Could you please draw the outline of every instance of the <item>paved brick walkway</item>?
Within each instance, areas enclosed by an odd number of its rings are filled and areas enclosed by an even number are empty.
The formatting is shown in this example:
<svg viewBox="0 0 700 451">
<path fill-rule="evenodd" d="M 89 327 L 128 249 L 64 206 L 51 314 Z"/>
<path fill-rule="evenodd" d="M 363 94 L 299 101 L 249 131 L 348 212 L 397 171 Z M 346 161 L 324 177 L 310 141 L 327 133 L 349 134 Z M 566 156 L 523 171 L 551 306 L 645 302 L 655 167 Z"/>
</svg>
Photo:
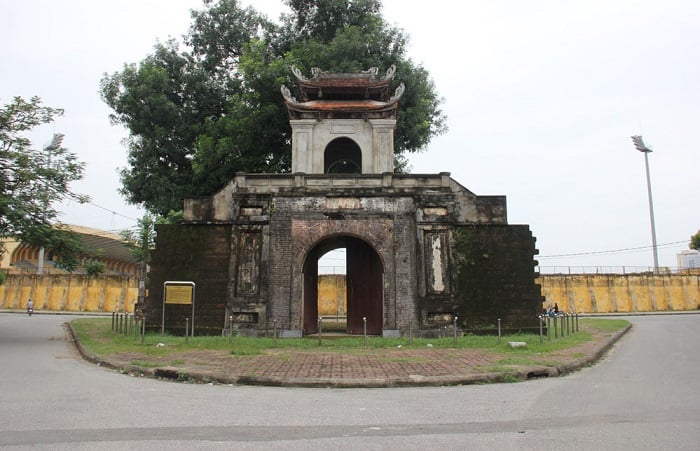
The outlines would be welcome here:
<svg viewBox="0 0 700 451">
<path fill-rule="evenodd" d="M 217 351 L 180 356 L 188 362 L 187 366 L 194 369 L 198 366 L 223 374 L 288 379 L 307 379 L 311 378 L 330 379 L 387 378 L 403 378 L 413 376 L 446 376 L 472 374 L 477 374 L 495 365 L 503 356 L 478 350 L 438 349 L 431 350 L 414 349 L 405 351 L 387 350 L 360 355 L 330 352 L 274 351 L 266 355 L 237 357 L 232 357 Z"/>
</svg>

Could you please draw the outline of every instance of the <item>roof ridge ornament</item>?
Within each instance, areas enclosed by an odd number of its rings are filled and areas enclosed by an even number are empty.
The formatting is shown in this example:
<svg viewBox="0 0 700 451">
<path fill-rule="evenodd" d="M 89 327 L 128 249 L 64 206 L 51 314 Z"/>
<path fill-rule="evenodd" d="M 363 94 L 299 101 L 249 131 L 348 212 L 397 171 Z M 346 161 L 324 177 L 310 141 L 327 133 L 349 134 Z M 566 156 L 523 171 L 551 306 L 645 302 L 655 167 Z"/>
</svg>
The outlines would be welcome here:
<svg viewBox="0 0 700 451">
<path fill-rule="evenodd" d="M 396 89 L 394 93 L 389 100 L 389 103 L 394 102 L 400 99 L 403 94 L 405 90 L 405 86 L 402 82 Z"/>
<path fill-rule="evenodd" d="M 303 74 L 299 68 L 292 64 L 290 67 L 294 75 L 299 79 L 305 81 L 307 81 L 307 79 Z"/>
<path fill-rule="evenodd" d="M 280 89 L 282 94 L 285 99 L 286 100 L 292 103 L 297 104 L 299 103 L 296 98 L 292 95 L 290 90 L 285 85 L 281 85 Z"/>
<path fill-rule="evenodd" d="M 290 65 L 290 69 L 298 80 L 303 81 L 317 81 L 323 78 L 328 78 L 334 76 L 341 75 L 341 73 L 336 73 L 325 71 L 318 67 L 311 67 L 311 77 L 308 79 L 296 65 Z M 357 75 L 364 75 L 369 76 L 370 79 L 374 80 L 378 79 L 379 67 L 371 67 L 356 74 Z M 384 77 L 378 80 L 386 81 L 385 80 L 392 80 L 396 72 L 396 67 L 393 63 L 387 70 Z"/>
<path fill-rule="evenodd" d="M 378 73 L 378 67 L 371 67 L 367 70 L 361 72 L 364 74 L 368 74 L 372 76 L 372 77 L 376 77 L 376 76 Z"/>
<path fill-rule="evenodd" d="M 393 79 L 394 76 L 396 72 L 396 67 L 393 63 L 387 70 L 384 79 Z"/>
</svg>

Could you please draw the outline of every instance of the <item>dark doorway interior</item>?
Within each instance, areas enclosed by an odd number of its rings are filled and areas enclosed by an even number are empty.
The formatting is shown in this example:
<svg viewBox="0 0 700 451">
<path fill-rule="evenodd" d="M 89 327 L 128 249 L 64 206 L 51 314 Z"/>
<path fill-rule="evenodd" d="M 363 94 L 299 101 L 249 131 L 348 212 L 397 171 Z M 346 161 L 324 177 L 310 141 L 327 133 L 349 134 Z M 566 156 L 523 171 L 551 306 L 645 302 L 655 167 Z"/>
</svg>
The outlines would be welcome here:
<svg viewBox="0 0 700 451">
<path fill-rule="evenodd" d="M 337 138 L 329 143 L 325 150 L 324 157 L 324 172 L 328 174 L 360 174 L 362 170 L 362 157 L 361 150 L 357 144 L 352 140 L 348 138 Z"/>
<path fill-rule="evenodd" d="M 372 247 L 362 240 L 354 237 L 346 236 L 339 236 L 327 239 L 318 244 L 307 256 L 304 266 L 304 313 L 303 322 L 305 334 L 313 334 L 318 332 L 318 261 L 321 256 L 334 249 L 346 248 L 347 321 L 347 334 L 363 334 L 366 320 L 367 334 L 378 335 L 382 333 L 383 319 L 383 266 L 379 257 Z"/>
</svg>

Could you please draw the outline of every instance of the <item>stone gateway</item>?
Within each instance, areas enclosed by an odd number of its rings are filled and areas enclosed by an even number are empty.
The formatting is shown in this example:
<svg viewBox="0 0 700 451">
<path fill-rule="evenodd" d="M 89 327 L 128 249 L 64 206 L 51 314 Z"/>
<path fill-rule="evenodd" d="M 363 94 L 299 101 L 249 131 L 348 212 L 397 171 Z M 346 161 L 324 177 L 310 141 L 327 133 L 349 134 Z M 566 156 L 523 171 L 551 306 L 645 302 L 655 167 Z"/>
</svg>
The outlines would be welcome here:
<svg viewBox="0 0 700 451">
<path fill-rule="evenodd" d="M 292 172 L 288 174 L 239 174 L 211 197 L 185 199 L 183 223 L 158 226 L 156 248 L 153 255 L 145 308 L 148 323 L 161 323 L 163 283 L 170 280 L 195 281 L 197 292 L 195 319 L 198 334 L 218 334 L 231 327 L 246 335 L 268 334 L 273 329 L 290 338 L 318 332 L 318 260 L 329 251 L 341 248 L 346 250 L 346 333 L 390 336 L 407 335 L 410 326 L 414 334 L 428 335 L 451 325 L 457 316 L 459 328 L 494 328 L 499 318 L 504 328 L 535 328 L 542 303 L 540 288 L 535 283 L 535 240 L 526 225 L 508 225 L 505 196 L 477 196 L 451 178 L 449 174 L 398 174 L 393 171 L 394 131 L 403 84 L 390 91 L 396 70 L 392 67 L 381 77 L 376 68 L 357 74 L 335 74 L 313 69 L 310 79 L 294 68 L 299 99 L 285 86 L 280 89 L 290 117 L 292 133 Z M 182 331 L 190 310 L 169 305 L 165 312 L 166 328 Z"/>
</svg>

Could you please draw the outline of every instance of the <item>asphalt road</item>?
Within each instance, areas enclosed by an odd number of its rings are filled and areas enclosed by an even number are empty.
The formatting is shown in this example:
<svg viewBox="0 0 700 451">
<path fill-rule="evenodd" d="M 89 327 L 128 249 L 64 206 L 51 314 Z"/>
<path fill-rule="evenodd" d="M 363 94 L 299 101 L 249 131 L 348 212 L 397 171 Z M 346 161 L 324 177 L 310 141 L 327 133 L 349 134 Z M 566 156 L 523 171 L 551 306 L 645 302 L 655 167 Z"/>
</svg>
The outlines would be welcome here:
<svg viewBox="0 0 700 451">
<path fill-rule="evenodd" d="M 325 449 L 408 450 L 449 449 L 685 450 L 698 449 L 700 438 L 700 361 L 697 346 L 700 341 L 700 315 L 630 316 L 635 326 L 598 365 L 565 377 L 535 380 L 519 383 L 436 388 L 352 389 L 317 389 L 183 384 L 128 376 L 81 361 L 60 325 L 74 316 L 0 313 L 0 449 L 115 449 Z"/>
</svg>

